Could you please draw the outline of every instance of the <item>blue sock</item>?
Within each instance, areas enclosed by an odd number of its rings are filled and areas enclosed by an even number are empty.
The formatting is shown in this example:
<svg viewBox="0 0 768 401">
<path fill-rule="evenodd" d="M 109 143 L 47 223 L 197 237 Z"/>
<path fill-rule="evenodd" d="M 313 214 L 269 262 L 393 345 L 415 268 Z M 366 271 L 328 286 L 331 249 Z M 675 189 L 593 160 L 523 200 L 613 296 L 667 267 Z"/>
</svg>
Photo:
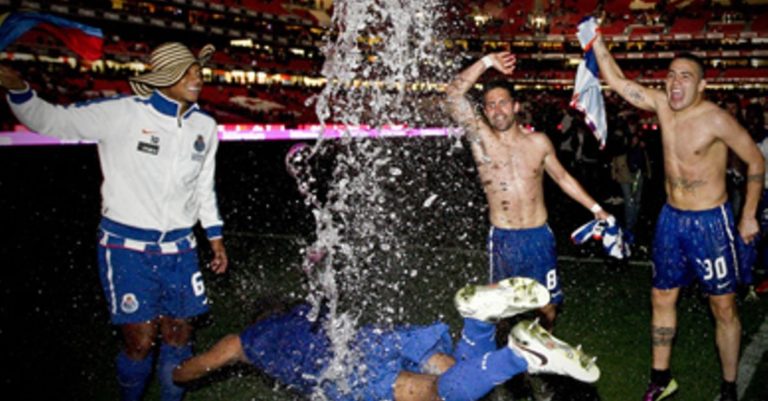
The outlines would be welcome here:
<svg viewBox="0 0 768 401">
<path fill-rule="evenodd" d="M 176 347 L 166 344 L 161 344 L 158 365 L 158 374 L 161 387 L 161 401 L 178 401 L 182 400 L 185 391 L 183 387 L 173 384 L 172 374 L 175 368 L 183 361 L 192 356 L 192 350 L 190 345 L 180 347 Z"/>
<path fill-rule="evenodd" d="M 457 362 L 471 359 L 497 349 L 495 338 L 495 325 L 490 323 L 470 318 L 464 318 L 464 324 L 461 335 L 461 339 L 457 342 L 454 357 Z"/>
<path fill-rule="evenodd" d="M 438 378 L 438 393 L 443 401 L 476 401 L 491 391 L 494 387 L 527 370 L 527 362 L 508 347 L 504 347 L 498 350 L 490 352 L 475 358 L 464 361 L 460 361 Z"/>
<path fill-rule="evenodd" d="M 131 360 L 122 350 L 118 355 L 116 360 L 117 376 L 118 382 L 120 389 L 120 397 L 122 401 L 136 401 L 140 400 L 144 391 L 147 382 L 151 376 L 154 359 L 152 356 L 148 356 L 141 360 Z"/>
</svg>

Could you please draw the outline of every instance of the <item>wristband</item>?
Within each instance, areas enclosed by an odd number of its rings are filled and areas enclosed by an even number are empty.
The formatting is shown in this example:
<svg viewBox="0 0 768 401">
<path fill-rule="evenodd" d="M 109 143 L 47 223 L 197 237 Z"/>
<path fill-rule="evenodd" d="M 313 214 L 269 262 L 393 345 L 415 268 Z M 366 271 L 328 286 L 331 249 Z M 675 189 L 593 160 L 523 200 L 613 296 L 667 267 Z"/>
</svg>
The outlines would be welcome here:
<svg viewBox="0 0 768 401">
<path fill-rule="evenodd" d="M 485 66 L 486 68 L 490 68 L 493 66 L 493 62 L 490 55 L 485 55 L 481 60 Z"/>
<path fill-rule="evenodd" d="M 598 203 L 595 203 L 589 210 L 593 213 L 598 213 L 604 210 L 603 209 Z"/>
</svg>

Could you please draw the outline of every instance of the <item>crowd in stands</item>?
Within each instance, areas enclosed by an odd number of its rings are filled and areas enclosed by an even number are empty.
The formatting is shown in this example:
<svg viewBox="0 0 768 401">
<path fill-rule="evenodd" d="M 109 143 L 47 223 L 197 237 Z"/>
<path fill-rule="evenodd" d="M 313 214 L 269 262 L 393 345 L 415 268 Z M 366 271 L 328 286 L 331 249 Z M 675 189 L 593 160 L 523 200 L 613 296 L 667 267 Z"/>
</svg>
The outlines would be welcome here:
<svg viewBox="0 0 768 401">
<path fill-rule="evenodd" d="M 313 104 L 307 100 L 321 91 L 321 87 L 305 85 L 300 81 L 284 81 L 274 80 L 263 84 L 241 80 L 228 80 L 224 75 L 209 75 L 203 93 L 201 103 L 215 114 L 221 110 L 220 121 L 224 123 L 230 122 L 281 123 L 290 126 L 317 122 Z M 35 60 L 14 60 L 11 65 L 25 72 L 30 81 L 43 96 L 56 103 L 71 103 L 96 98 L 130 93 L 127 78 L 134 72 L 124 66 L 116 64 L 106 64 L 84 73 L 82 64 L 42 62 Z M 531 115 L 525 121 L 535 127 L 545 127 L 549 132 L 553 121 L 558 121 L 562 118 L 552 114 L 560 114 L 567 109 L 571 94 L 565 85 L 561 88 L 554 86 L 546 90 L 526 90 L 519 95 L 524 101 L 524 115 Z M 765 104 L 768 98 L 764 90 L 710 90 L 711 99 L 721 104 L 726 97 L 738 96 L 745 107 L 751 103 Z M 570 72 L 539 70 L 523 67 L 516 73 L 518 78 L 527 79 L 555 77 L 572 82 L 574 74 Z M 442 90 L 414 91 L 421 104 L 439 103 L 442 96 Z M 624 103 L 609 94 L 607 98 L 609 108 Z M 444 125 L 440 115 L 425 124 Z M 3 118 L 4 129 L 8 129 L 12 122 Z M 642 72 L 629 72 L 629 76 L 642 77 Z M 730 70 L 721 70 L 714 73 L 727 75 Z M 651 117 L 646 117 L 644 123 L 652 125 Z M 254 99 L 250 103 L 241 99 Z M 610 111 L 608 116 L 619 114 Z"/>
<path fill-rule="evenodd" d="M 27 54 L 27 58 L 5 56 L 34 83 L 40 92 L 54 102 L 68 103 L 98 97 L 130 93 L 126 78 L 139 72 L 149 50 L 164 40 L 181 40 L 199 46 L 212 39 L 218 50 L 211 62 L 201 103 L 223 123 L 276 123 L 292 126 L 317 122 L 313 104 L 307 101 L 321 91 L 322 45 L 327 31 L 317 16 L 334 12 L 330 2 L 303 0 L 283 0 L 263 1 L 237 0 L 156 2 L 127 0 L 96 5 L 92 2 L 69 0 L 60 3 L 57 10 L 96 7 L 93 19 L 104 27 L 103 13 L 126 14 L 189 24 L 187 30 L 174 30 L 144 22 L 145 29 L 135 29 L 134 23 L 122 17 L 105 29 L 104 62 L 89 66 L 73 60 L 57 39 L 33 29 L 19 39 L 9 50 L 16 54 Z M 452 51 L 472 56 L 514 47 L 519 67 L 510 79 L 526 91 L 527 111 L 534 117 L 528 122 L 537 128 L 562 119 L 559 115 L 567 108 L 576 66 L 564 57 L 540 57 L 548 52 L 580 56 L 576 40 L 560 39 L 547 42 L 498 41 L 508 34 L 571 34 L 581 15 L 595 12 L 604 18 L 605 35 L 661 32 L 665 34 L 700 32 L 768 32 L 768 6 L 739 1 L 726 6 L 717 1 L 697 0 L 690 2 L 650 1 L 645 9 L 630 9 L 631 1 L 570 0 L 532 1 L 453 0 L 446 3 L 446 19 L 456 22 L 444 33 L 449 41 L 471 39 Z M 618 43 L 617 59 L 624 65 L 627 76 L 647 84 L 661 84 L 665 76 L 663 65 L 669 60 L 657 56 L 636 58 L 630 52 L 687 51 L 701 49 L 724 51 L 739 50 L 739 57 L 708 56 L 707 81 L 722 85 L 710 94 L 717 97 L 731 96 L 738 85 L 759 82 L 761 86 L 736 93 L 744 102 L 765 104 L 768 79 L 764 56 L 751 54 L 756 44 L 743 40 L 728 40 L 721 43 L 712 38 L 699 40 L 630 41 Z M 416 90 L 410 94 L 429 116 L 421 125 L 445 125 L 445 117 L 433 111 L 443 98 L 440 89 Z M 226 32 L 217 37 L 188 28 L 208 24 L 257 33 L 251 46 L 233 46 Z M 3 129 L 12 129 L 14 122 L 3 108 Z M 546 25 L 536 26 L 531 16 L 546 16 Z M 65 63 L 55 60 L 70 57 Z M 477 20 L 478 15 L 490 18 Z"/>
<path fill-rule="evenodd" d="M 252 84 L 226 83 L 220 75 L 207 83 L 200 102 L 202 107 L 212 113 L 220 123 L 280 123 L 290 126 L 317 122 L 313 107 L 306 104 L 307 99 L 319 90 L 308 87 L 295 87 L 273 83 L 269 84 Z M 68 104 L 98 98 L 131 94 L 127 79 L 131 71 L 124 68 L 102 68 L 99 73 L 83 73 L 78 65 L 72 65 L 65 63 L 45 63 L 32 60 L 20 60 L 10 63 L 14 68 L 25 72 L 25 76 L 41 96 L 57 104 Z M 4 101 L 0 118 L 2 131 L 12 131 L 17 123 Z"/>
<path fill-rule="evenodd" d="M 491 18 L 484 23 L 477 25 L 468 24 L 466 32 L 472 36 L 509 36 L 543 34 L 558 35 L 573 34 L 573 28 L 583 16 L 589 14 L 601 16 L 603 23 L 603 32 L 607 35 L 632 35 L 717 32 L 738 33 L 747 30 L 758 32 L 768 32 L 768 8 L 745 1 L 727 2 L 700 0 L 686 2 L 661 1 L 633 2 L 629 0 L 610 1 L 590 0 L 558 0 L 542 2 L 537 5 L 535 1 L 495 1 L 479 0 L 467 2 L 458 2 L 453 11 L 454 16 L 487 16 Z"/>
</svg>

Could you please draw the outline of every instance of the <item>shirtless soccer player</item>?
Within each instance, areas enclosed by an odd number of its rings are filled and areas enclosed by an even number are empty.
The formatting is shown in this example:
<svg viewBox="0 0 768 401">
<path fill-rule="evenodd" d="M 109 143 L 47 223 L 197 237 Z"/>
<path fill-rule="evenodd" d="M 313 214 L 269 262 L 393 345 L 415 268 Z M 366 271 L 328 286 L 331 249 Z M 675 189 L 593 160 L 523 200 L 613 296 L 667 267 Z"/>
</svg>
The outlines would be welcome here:
<svg viewBox="0 0 768 401">
<path fill-rule="evenodd" d="M 627 79 L 609 52 L 593 19 L 580 24 L 579 37 L 583 47 L 592 46 L 603 77 L 610 87 L 636 108 L 656 112 L 661 128 L 667 201 L 658 218 L 653 246 L 652 331 L 652 363 L 651 380 L 645 395 L 644 401 L 662 400 L 676 391 L 677 385 L 670 372 L 670 358 L 677 324 L 676 305 L 680 289 L 697 279 L 706 294 L 716 323 L 716 341 L 722 369 L 721 401 L 737 400 L 736 382 L 741 330 L 734 293 L 740 281 L 740 270 L 750 266 L 740 266 L 737 251 L 738 241 L 751 242 L 758 233 L 756 210 L 763 186 L 764 160 L 760 151 L 749 135 L 729 113 L 705 99 L 706 82 L 703 63 L 693 54 L 678 54 L 669 65 L 664 90 L 651 89 Z M 726 183 L 727 158 L 729 149 L 747 164 L 747 190 L 737 233 L 733 214 L 727 198 Z"/>
<path fill-rule="evenodd" d="M 551 330 L 556 314 L 556 307 L 563 299 L 556 266 L 555 238 L 548 225 L 543 190 L 543 179 L 545 171 L 562 190 L 577 202 L 594 213 L 596 218 L 606 220 L 609 216 L 563 167 L 557 158 L 552 143 L 544 133 L 526 131 L 515 119 L 521 104 L 514 98 L 513 87 L 503 80 L 484 85 L 482 112 L 476 111 L 466 95 L 485 71 L 491 68 L 508 75 L 514 71 L 515 56 L 507 52 L 488 54 L 464 70 L 447 87 L 447 104 L 453 118 L 464 130 L 470 141 L 473 155 L 489 206 L 491 229 L 487 240 L 491 260 L 490 283 L 512 276 L 530 277 L 545 285 L 551 294 L 551 303 L 541 308 L 542 325 Z"/>
</svg>

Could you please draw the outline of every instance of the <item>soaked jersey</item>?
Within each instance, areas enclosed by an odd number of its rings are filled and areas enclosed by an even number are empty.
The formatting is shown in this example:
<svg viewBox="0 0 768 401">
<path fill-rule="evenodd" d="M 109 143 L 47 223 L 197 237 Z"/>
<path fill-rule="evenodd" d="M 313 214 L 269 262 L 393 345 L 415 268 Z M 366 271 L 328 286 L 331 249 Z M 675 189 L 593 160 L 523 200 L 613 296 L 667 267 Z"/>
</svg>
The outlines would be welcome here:
<svg viewBox="0 0 768 401">
<path fill-rule="evenodd" d="M 332 400 L 341 401 L 364 400 L 376 401 L 393 399 L 392 388 L 400 371 L 420 372 L 420 365 L 436 352 L 451 353 L 452 344 L 447 325 L 439 323 L 427 326 L 404 326 L 389 330 L 368 326 L 360 328 L 350 348 L 360 353 L 361 361 L 346 380 L 349 387 L 347 391 L 333 382 L 320 383 L 318 379 L 331 362 L 333 355 L 330 341 L 322 325 L 322 319 L 312 322 L 306 318 L 310 310 L 310 305 L 301 305 L 287 313 L 267 318 L 254 324 L 241 333 L 240 338 L 247 359 L 257 368 L 281 383 L 302 393 L 309 394 L 321 387 L 325 396 Z"/>
</svg>

